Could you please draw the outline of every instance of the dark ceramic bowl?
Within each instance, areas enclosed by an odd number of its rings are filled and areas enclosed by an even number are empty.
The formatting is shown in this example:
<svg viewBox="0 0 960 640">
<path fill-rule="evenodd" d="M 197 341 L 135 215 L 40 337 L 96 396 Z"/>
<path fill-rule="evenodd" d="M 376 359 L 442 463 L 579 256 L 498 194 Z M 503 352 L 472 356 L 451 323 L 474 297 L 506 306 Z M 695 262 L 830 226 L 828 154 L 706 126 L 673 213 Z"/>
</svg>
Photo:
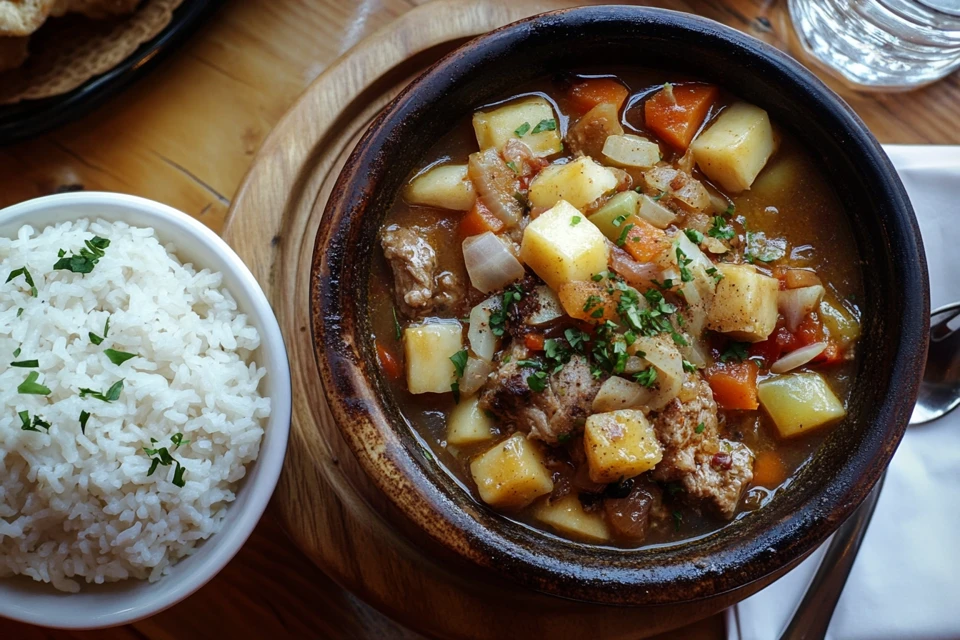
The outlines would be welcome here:
<svg viewBox="0 0 960 640">
<path fill-rule="evenodd" d="M 740 590 L 744 595 L 786 570 L 827 538 L 867 496 L 894 453 L 908 422 L 925 359 L 929 305 L 925 259 L 916 220 L 902 184 L 879 144 L 851 109 L 806 69 L 782 53 L 742 33 L 704 19 L 670 11 L 622 6 L 570 9 L 537 16 L 479 37 L 445 57 L 410 85 L 377 118 L 350 157 L 333 190 L 317 240 L 312 273 L 312 318 L 316 355 L 331 409 L 345 438 L 374 482 L 404 513 L 432 537 L 461 556 L 530 587 L 556 595 L 598 603 L 644 605 L 686 602 Z M 865 286 L 863 334 L 860 345 L 859 377 L 845 422 L 832 431 L 813 459 L 769 504 L 706 538 L 665 548 L 627 551 L 596 547 L 546 537 L 506 519 L 472 499 L 428 453 L 401 416 L 379 371 L 367 316 L 367 291 L 378 228 L 407 176 L 430 146 L 476 107 L 534 78 L 610 62 L 688 73 L 720 85 L 767 110 L 774 121 L 803 140 L 829 176 L 856 233 Z"/>
</svg>

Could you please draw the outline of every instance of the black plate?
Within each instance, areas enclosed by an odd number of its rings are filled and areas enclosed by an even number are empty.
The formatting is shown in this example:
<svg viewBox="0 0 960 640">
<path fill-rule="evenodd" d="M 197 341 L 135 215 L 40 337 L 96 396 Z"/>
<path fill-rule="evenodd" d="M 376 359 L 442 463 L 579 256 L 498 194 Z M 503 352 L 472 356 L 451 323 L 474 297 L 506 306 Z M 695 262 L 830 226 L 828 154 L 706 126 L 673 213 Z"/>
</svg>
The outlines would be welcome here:
<svg viewBox="0 0 960 640">
<path fill-rule="evenodd" d="M 75 89 L 64 94 L 39 100 L 29 100 L 7 106 L 0 106 L 0 146 L 35 136 L 82 116 L 158 65 L 163 58 L 183 42 L 222 4 L 224 0 L 187 0 L 173 12 L 170 23 L 152 39 L 144 43 L 124 61 L 104 74 L 94 77 Z"/>
</svg>

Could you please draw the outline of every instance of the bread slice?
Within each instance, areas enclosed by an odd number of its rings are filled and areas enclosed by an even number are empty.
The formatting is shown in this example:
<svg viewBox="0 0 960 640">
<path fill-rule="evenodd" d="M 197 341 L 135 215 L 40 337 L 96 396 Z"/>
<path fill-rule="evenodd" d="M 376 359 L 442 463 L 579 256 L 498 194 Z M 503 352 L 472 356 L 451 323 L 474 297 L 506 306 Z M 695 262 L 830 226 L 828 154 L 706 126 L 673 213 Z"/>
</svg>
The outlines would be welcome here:
<svg viewBox="0 0 960 640">
<path fill-rule="evenodd" d="M 0 36 L 28 36 L 38 29 L 47 19 L 56 0 L 0 0 Z"/>
<path fill-rule="evenodd" d="M 50 14 L 57 16 L 61 16 L 67 13 L 79 13 L 93 19 L 102 19 L 132 13 L 137 7 L 141 0 L 56 0 Z"/>
<path fill-rule="evenodd" d="M 28 56 L 28 45 L 29 37 L 25 36 L 23 37 L 0 37 L 0 72 L 10 70 L 19 67 L 25 61 Z"/>
</svg>

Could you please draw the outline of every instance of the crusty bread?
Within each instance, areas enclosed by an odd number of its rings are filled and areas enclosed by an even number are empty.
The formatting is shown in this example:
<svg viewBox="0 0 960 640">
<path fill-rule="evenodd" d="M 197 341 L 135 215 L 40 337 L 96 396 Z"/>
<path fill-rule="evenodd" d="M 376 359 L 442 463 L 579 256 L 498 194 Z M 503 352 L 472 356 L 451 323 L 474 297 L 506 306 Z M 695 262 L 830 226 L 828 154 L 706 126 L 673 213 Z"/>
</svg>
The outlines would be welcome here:
<svg viewBox="0 0 960 640">
<path fill-rule="evenodd" d="M 28 36 L 38 29 L 48 17 L 56 0 L 0 0 L 0 36 Z"/>
<path fill-rule="evenodd" d="M 112 16 L 125 15 L 133 12 L 141 0 L 56 0 L 50 14 L 57 16 L 61 16 L 67 13 L 79 13 L 93 19 L 104 19 Z"/>
<path fill-rule="evenodd" d="M 5 71 L 19 67 L 26 59 L 28 55 L 28 45 L 29 37 L 0 37 L 0 72 Z"/>
</svg>

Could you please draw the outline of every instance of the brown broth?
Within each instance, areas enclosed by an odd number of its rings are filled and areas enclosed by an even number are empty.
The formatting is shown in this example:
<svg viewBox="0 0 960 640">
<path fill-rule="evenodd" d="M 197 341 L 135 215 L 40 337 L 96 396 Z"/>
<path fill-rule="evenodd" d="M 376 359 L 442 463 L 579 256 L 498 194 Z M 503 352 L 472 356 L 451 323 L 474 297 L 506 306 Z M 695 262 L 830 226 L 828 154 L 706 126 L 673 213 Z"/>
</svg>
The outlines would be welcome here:
<svg viewBox="0 0 960 640">
<path fill-rule="evenodd" d="M 814 269 L 826 285 L 830 296 L 860 318 L 856 302 L 861 296 L 861 277 L 858 255 L 849 224 L 826 177 L 797 139 L 773 123 L 781 144 L 750 190 L 731 198 L 736 206 L 735 215 L 753 231 L 788 240 L 787 256 L 775 264 Z M 392 394 L 406 420 L 453 476 L 476 496 L 476 488 L 469 472 L 469 457 L 489 447 L 489 443 L 453 456 L 445 442 L 446 417 L 455 406 L 451 394 L 409 394 L 404 379 L 387 381 Z M 789 441 L 779 438 L 768 416 L 761 411 L 720 411 L 722 433 L 749 446 L 756 453 L 776 450 L 788 473 L 780 489 L 811 459 L 830 427 Z M 463 213 L 408 205 L 399 198 L 387 215 L 385 224 L 415 225 L 428 230 L 442 268 L 459 274 L 467 281 L 456 225 Z M 401 359 L 402 346 L 395 336 L 391 271 L 378 250 L 369 287 L 371 338 Z M 712 533 L 728 524 L 671 501 L 665 492 L 667 508 L 679 515 L 679 520 L 651 529 L 642 547 L 670 544 Z M 632 92 L 621 115 L 625 130 L 643 131 L 642 98 L 668 81 L 675 82 L 687 80 L 655 72 L 619 71 L 615 74 Z M 468 113 L 459 125 L 430 149 L 414 174 L 442 161 L 465 163 L 468 155 L 478 149 Z M 547 97 L 565 115 L 570 109 L 562 90 L 567 78 L 537 82 L 489 105 L 477 105 L 478 109 L 532 94 Z M 818 367 L 842 402 L 848 403 L 854 378 L 853 360 L 827 368 Z M 766 503 L 779 488 L 754 486 L 746 491 L 738 509 L 737 519 Z M 545 531 L 523 512 L 507 515 L 540 531 Z M 469 313 L 470 306 L 487 296 L 474 297 L 457 310 L 457 318 Z M 563 115 L 558 127 L 565 135 L 569 118 Z M 714 110 L 730 101 L 731 97 L 723 94 Z M 609 75 L 585 73 L 585 78 Z"/>
</svg>

